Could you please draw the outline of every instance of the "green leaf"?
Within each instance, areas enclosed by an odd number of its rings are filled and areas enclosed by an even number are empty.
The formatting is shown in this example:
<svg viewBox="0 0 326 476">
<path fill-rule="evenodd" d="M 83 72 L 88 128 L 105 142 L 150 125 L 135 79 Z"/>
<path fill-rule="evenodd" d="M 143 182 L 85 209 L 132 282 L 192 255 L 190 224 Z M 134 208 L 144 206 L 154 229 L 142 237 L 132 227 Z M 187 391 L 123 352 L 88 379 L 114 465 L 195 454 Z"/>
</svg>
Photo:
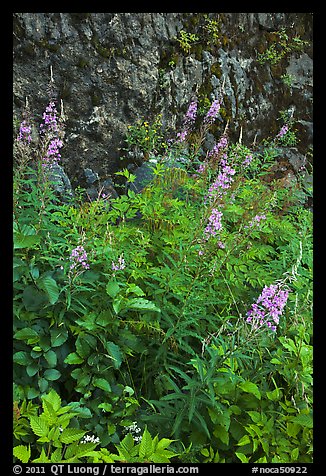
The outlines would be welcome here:
<svg viewBox="0 0 326 476">
<path fill-rule="evenodd" d="M 246 434 L 238 441 L 237 445 L 239 446 L 243 446 L 245 445 L 250 444 L 251 441 L 248 435 Z"/>
<path fill-rule="evenodd" d="M 86 431 L 75 428 L 68 428 L 63 430 L 60 436 L 60 440 L 62 443 L 69 444 L 79 440 L 87 433 Z"/>
<path fill-rule="evenodd" d="M 22 340 L 26 341 L 29 344 L 33 344 L 39 341 L 39 335 L 34 329 L 30 328 L 23 328 L 15 333 L 14 336 L 15 339 Z"/>
<path fill-rule="evenodd" d="M 62 345 L 68 338 L 68 331 L 64 329 L 51 329 L 50 332 L 51 339 L 51 343 L 52 347 L 58 347 Z"/>
<path fill-rule="evenodd" d="M 42 447 L 41 453 L 39 457 L 39 458 L 33 460 L 32 462 L 35 463 L 46 463 L 50 462 L 50 460 L 46 455 L 44 447 Z"/>
<path fill-rule="evenodd" d="M 75 352 L 71 352 L 73 353 L 68 354 L 66 358 L 64 360 L 65 363 L 72 364 L 79 364 L 83 362 L 84 360 Z"/>
<path fill-rule="evenodd" d="M 261 399 L 261 395 L 257 385 L 249 381 L 244 382 L 240 383 L 239 387 L 245 392 L 253 394 L 256 398 Z"/>
<path fill-rule="evenodd" d="M 291 421 L 305 427 L 309 428 L 313 428 L 313 420 L 312 415 L 305 414 L 301 414 L 291 418 Z"/>
<path fill-rule="evenodd" d="M 14 447 L 13 451 L 13 455 L 17 458 L 23 463 L 28 463 L 31 455 L 31 452 L 30 445 L 27 447 L 23 445 L 19 445 L 19 446 Z"/>
<path fill-rule="evenodd" d="M 54 381 L 60 378 L 61 376 L 61 372 L 55 369 L 47 369 L 44 373 L 44 378 L 47 380 Z"/>
<path fill-rule="evenodd" d="M 43 276 L 37 281 L 38 286 L 46 292 L 48 296 L 49 300 L 52 305 L 56 303 L 60 294 L 57 283 L 51 276 Z"/>
<path fill-rule="evenodd" d="M 99 388 L 107 392 L 111 392 L 111 387 L 108 381 L 103 378 L 99 378 L 95 377 L 96 378 L 93 378 L 92 382 L 94 386 Z"/>
<path fill-rule="evenodd" d="M 55 367 L 57 364 L 57 357 L 56 353 L 52 350 L 48 350 L 48 351 L 44 353 L 44 356 L 50 367 Z"/>
<path fill-rule="evenodd" d="M 142 298 L 131 298 L 133 299 L 128 299 L 127 303 L 125 304 L 126 308 L 131 309 L 147 311 L 152 311 L 161 312 L 161 309 L 157 307 L 154 303 L 146 299 Z"/>
<path fill-rule="evenodd" d="M 143 433 L 139 449 L 139 454 L 140 458 L 148 458 L 152 453 L 152 438 L 150 434 L 147 429 L 146 427 Z"/>
<path fill-rule="evenodd" d="M 29 365 L 32 361 L 32 360 L 29 353 L 27 352 L 21 351 L 17 351 L 13 356 L 13 362 L 19 365 L 23 365 L 25 366 Z"/>
<path fill-rule="evenodd" d="M 33 431 L 37 436 L 42 437 L 47 436 L 49 431 L 49 427 L 47 423 L 42 416 L 38 417 L 39 416 L 31 416 L 29 417 L 30 421 L 30 425 Z"/>
<path fill-rule="evenodd" d="M 134 440 L 131 434 L 129 432 L 122 440 L 117 448 L 121 453 L 126 460 L 129 460 L 131 455 L 132 450 L 134 447 Z"/>
<path fill-rule="evenodd" d="M 26 372 L 29 377 L 35 376 L 39 369 L 40 368 L 38 364 L 33 362 L 34 363 L 32 363 L 26 367 Z"/>
<path fill-rule="evenodd" d="M 41 236 L 37 235 L 35 229 L 28 225 L 22 225 L 19 231 L 16 227 L 16 229 L 14 229 L 13 238 L 14 236 L 14 249 L 32 248 L 41 241 Z"/>
<path fill-rule="evenodd" d="M 47 304 L 48 304 L 48 298 L 46 294 L 42 291 L 41 291 L 34 285 L 29 285 L 24 289 L 23 294 L 23 298 L 22 296 L 23 303 L 27 311 L 37 311 L 41 309 Z"/>
<path fill-rule="evenodd" d="M 110 358 L 113 360 L 113 364 L 116 369 L 120 368 L 123 358 L 123 356 L 120 347 L 114 343 L 110 341 L 106 343 L 106 348 Z"/>
<path fill-rule="evenodd" d="M 249 462 L 249 458 L 245 455 L 241 453 L 237 452 L 235 452 L 236 456 L 240 459 L 242 463 L 247 463 Z"/>
<path fill-rule="evenodd" d="M 42 393 L 46 391 L 48 389 L 49 383 L 45 378 L 39 378 L 38 380 L 38 384 L 39 388 Z"/>
<path fill-rule="evenodd" d="M 48 401 L 52 406 L 55 411 L 57 411 L 60 409 L 61 405 L 61 398 L 55 390 L 51 389 L 50 392 L 42 397 L 43 399 Z"/>
<path fill-rule="evenodd" d="M 110 296 L 110 297 L 115 298 L 119 292 L 120 291 L 120 287 L 118 283 L 114 281 L 107 283 L 106 290 L 107 294 L 111 295 Z"/>
</svg>

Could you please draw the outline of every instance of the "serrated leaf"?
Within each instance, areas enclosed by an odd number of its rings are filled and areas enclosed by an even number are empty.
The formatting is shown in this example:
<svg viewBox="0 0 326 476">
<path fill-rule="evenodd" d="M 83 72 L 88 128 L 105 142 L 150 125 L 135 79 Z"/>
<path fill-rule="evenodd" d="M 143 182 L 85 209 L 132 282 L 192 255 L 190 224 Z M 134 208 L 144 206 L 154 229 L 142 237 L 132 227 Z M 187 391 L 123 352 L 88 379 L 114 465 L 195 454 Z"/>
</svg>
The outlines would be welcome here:
<svg viewBox="0 0 326 476">
<path fill-rule="evenodd" d="M 120 454 L 121 451 L 122 456 L 127 460 L 130 458 L 132 450 L 134 447 L 134 440 L 131 434 L 129 432 L 120 443 L 118 449 Z"/>
<path fill-rule="evenodd" d="M 68 428 L 63 430 L 60 436 L 60 440 L 62 443 L 69 444 L 82 439 L 82 438 L 86 433 L 86 431 L 75 428 Z"/>
<path fill-rule="evenodd" d="M 46 463 L 50 462 L 50 460 L 47 456 L 45 452 L 44 447 L 42 447 L 41 453 L 39 457 L 31 461 L 34 463 Z"/>
<path fill-rule="evenodd" d="M 58 463 L 62 462 L 62 450 L 61 448 L 57 448 L 51 455 L 51 462 L 54 463 Z"/>
<path fill-rule="evenodd" d="M 56 412 L 60 409 L 61 405 L 61 398 L 58 394 L 54 389 L 51 389 L 49 393 L 41 398 L 45 400 L 46 400 L 51 404 L 53 408 Z"/>
<path fill-rule="evenodd" d="M 139 449 L 139 456 L 142 458 L 149 457 L 152 453 L 152 446 L 153 448 L 152 442 L 152 438 L 150 434 L 147 429 L 146 427 L 143 433 Z"/>
<path fill-rule="evenodd" d="M 31 455 L 31 452 L 30 445 L 27 447 L 23 445 L 19 445 L 19 446 L 14 447 L 13 451 L 13 455 L 17 458 L 23 463 L 28 463 Z"/>
<path fill-rule="evenodd" d="M 157 307 L 154 303 L 146 299 L 142 298 L 133 298 L 128 300 L 125 306 L 127 309 L 131 309 L 147 311 L 152 311 L 161 312 L 161 309 Z"/>
<path fill-rule="evenodd" d="M 77 459 L 87 455 L 96 448 L 97 445 L 92 443 L 80 443 L 74 442 L 67 447 L 65 454 L 65 463 L 70 462 L 75 463 Z"/>
<path fill-rule="evenodd" d="M 37 436 L 42 437 L 47 436 L 49 431 L 49 427 L 46 421 L 40 416 L 41 417 L 35 416 L 31 416 L 29 417 L 30 421 L 30 425 L 33 431 Z"/>
</svg>

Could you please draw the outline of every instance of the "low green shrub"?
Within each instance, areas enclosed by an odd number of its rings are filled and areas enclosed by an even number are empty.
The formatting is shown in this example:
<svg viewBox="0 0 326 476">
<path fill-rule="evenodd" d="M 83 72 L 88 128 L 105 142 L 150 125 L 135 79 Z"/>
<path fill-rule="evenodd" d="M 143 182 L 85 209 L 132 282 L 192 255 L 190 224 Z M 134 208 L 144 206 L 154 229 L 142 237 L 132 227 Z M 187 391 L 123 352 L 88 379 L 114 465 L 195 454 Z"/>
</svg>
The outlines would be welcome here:
<svg viewBox="0 0 326 476">
<path fill-rule="evenodd" d="M 220 107 L 216 100 L 204 118 L 198 136 L 194 131 L 195 102 L 183 125 L 187 133 L 179 134 L 166 155 L 159 157 L 153 167 L 154 180 L 139 194 L 129 191 L 115 199 L 102 198 L 84 203 L 76 199 L 64 204 L 57 195 L 50 172 L 52 164 L 59 160 L 59 133 L 62 127 L 53 105 L 48 107 L 49 125 L 36 145 L 32 142 L 25 122 L 15 149 L 14 226 L 14 391 L 16 423 L 14 456 L 24 462 L 93 461 L 144 461 L 165 462 L 172 458 L 184 462 L 309 462 L 312 458 L 312 223 L 311 212 L 303 206 L 306 191 L 297 179 L 286 191 L 272 175 L 279 152 L 276 141 L 253 150 L 240 144 L 229 144 L 226 133 L 206 156 L 200 146 Z M 125 431 L 138 423 L 143 435 L 140 445 Z M 99 439 L 100 450 L 91 443 L 79 443 L 88 431 Z M 196 136 L 199 142 L 188 145 Z"/>
</svg>

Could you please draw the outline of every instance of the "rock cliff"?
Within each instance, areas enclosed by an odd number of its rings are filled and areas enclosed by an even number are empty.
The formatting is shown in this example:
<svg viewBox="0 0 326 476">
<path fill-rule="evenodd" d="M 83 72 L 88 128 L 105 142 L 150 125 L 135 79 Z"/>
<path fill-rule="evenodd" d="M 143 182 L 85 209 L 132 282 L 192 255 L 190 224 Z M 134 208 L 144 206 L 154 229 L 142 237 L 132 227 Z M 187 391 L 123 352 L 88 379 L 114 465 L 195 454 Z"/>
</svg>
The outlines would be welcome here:
<svg viewBox="0 0 326 476">
<path fill-rule="evenodd" d="M 14 115 L 19 118 L 27 97 L 33 115 L 38 121 L 48 101 L 47 87 L 52 66 L 58 99 L 63 99 L 66 118 L 65 146 L 62 152 L 62 164 L 73 185 L 84 185 L 94 176 L 105 182 L 121 165 L 120 157 L 128 124 L 134 124 L 141 119 L 151 121 L 161 112 L 163 125 L 170 134 L 174 136 L 191 98 L 196 95 L 202 103 L 214 100 L 223 85 L 224 101 L 215 132 L 218 137 L 228 120 L 233 139 L 237 139 L 242 127 L 242 141 L 249 145 L 253 140 L 275 135 L 281 127 L 280 111 L 286 111 L 294 117 L 299 139 L 298 148 L 301 154 L 306 152 L 312 141 L 312 14 L 306 13 L 15 13 L 13 19 L 14 49 Z"/>
</svg>

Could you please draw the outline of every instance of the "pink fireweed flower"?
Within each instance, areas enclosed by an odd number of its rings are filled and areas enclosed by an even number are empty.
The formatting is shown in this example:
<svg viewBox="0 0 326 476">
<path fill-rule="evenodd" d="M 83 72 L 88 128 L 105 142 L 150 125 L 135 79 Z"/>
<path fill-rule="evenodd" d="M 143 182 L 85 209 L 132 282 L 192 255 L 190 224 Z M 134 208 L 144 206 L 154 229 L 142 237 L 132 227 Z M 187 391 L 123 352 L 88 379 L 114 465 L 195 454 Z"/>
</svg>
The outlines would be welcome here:
<svg viewBox="0 0 326 476">
<path fill-rule="evenodd" d="M 277 135 L 276 138 L 281 138 L 288 132 L 289 128 L 290 127 L 286 124 L 284 125 L 283 125 L 281 129 Z"/>
<path fill-rule="evenodd" d="M 45 133 L 47 132 L 57 134 L 59 131 L 59 129 L 57 121 L 57 112 L 54 101 L 51 101 L 43 114 L 43 118 L 44 122 L 40 126 L 40 131 L 41 133 Z"/>
<path fill-rule="evenodd" d="M 32 140 L 31 133 L 31 126 L 28 124 L 26 120 L 25 120 L 21 122 L 19 133 L 17 137 L 17 141 L 21 142 L 27 145 L 30 144 L 31 140 Z"/>
<path fill-rule="evenodd" d="M 242 164 L 244 167 L 248 167 L 251 163 L 253 159 L 253 156 L 251 155 L 247 155 L 245 159 L 242 163 Z"/>
<path fill-rule="evenodd" d="M 112 270 L 116 271 L 121 270 L 123 270 L 125 267 L 125 261 L 121 254 L 121 256 L 118 259 L 118 264 L 114 264 L 116 263 L 112 261 L 112 265 L 111 266 Z"/>
<path fill-rule="evenodd" d="M 81 267 L 85 269 L 89 269 L 89 265 L 87 262 L 87 254 L 83 246 L 81 245 L 80 245 L 73 249 L 69 258 L 70 262 L 71 262 L 70 269 L 70 270 L 74 269 L 78 267 Z"/>
<path fill-rule="evenodd" d="M 262 292 L 255 303 L 253 304 L 251 308 L 247 313 L 247 317 L 246 322 L 251 324 L 255 328 L 259 328 L 266 326 L 273 331 L 276 331 L 279 320 L 287 301 L 289 293 L 289 289 L 282 289 L 280 283 L 275 285 L 265 286 Z"/>
<path fill-rule="evenodd" d="M 183 120 L 183 131 L 178 133 L 177 134 L 177 142 L 184 142 L 190 130 L 193 126 L 196 118 L 197 110 L 197 100 L 193 100 L 190 104 Z"/>
<path fill-rule="evenodd" d="M 221 221 L 220 221 L 223 215 L 223 213 L 219 211 L 215 208 L 211 209 L 211 214 L 208 220 L 208 223 L 204 231 L 205 236 L 206 234 L 206 239 L 210 238 L 211 236 L 215 236 L 219 230 L 220 231 L 222 229 L 222 225 Z"/>
<path fill-rule="evenodd" d="M 44 166 L 55 165 L 58 163 L 61 158 L 61 153 L 60 155 L 59 149 L 63 146 L 63 142 L 59 139 L 57 138 L 53 138 L 55 139 L 52 139 L 48 147 L 45 158 L 44 156 L 42 165 Z"/>
<path fill-rule="evenodd" d="M 220 139 L 219 141 L 208 154 L 208 157 L 213 158 L 218 158 L 218 156 L 221 151 L 226 149 L 228 145 L 228 140 L 226 135 L 223 135 Z"/>
<path fill-rule="evenodd" d="M 216 100 L 214 100 L 210 107 L 209 111 L 207 113 L 204 119 L 204 123 L 207 124 L 212 124 L 215 120 L 220 108 L 221 103 L 220 102 L 217 98 Z"/>
<path fill-rule="evenodd" d="M 220 198 L 226 193 L 226 191 L 231 185 L 234 179 L 231 177 L 237 172 L 233 168 L 228 165 L 226 159 L 221 159 L 222 168 L 216 179 L 210 187 L 208 191 L 208 198 L 212 199 L 216 196 Z"/>
<path fill-rule="evenodd" d="M 259 227 L 262 220 L 266 220 L 266 215 L 264 214 L 260 215 L 255 215 L 253 219 L 249 222 L 249 227 Z"/>
</svg>

